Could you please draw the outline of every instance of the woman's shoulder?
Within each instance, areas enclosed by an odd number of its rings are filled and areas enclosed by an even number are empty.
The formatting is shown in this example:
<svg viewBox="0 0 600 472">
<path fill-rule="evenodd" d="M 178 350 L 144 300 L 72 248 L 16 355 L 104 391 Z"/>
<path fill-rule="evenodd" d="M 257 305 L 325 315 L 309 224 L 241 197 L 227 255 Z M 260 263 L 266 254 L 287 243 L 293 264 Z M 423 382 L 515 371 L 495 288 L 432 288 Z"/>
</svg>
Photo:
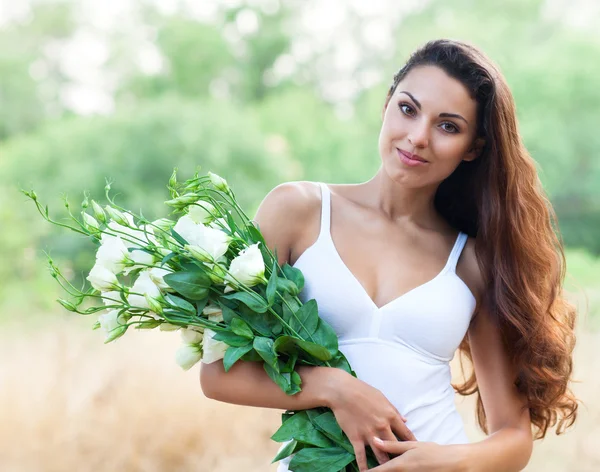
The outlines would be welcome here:
<svg viewBox="0 0 600 472">
<path fill-rule="evenodd" d="M 279 262 L 287 262 L 289 258 L 289 252 L 315 220 L 314 215 L 320 212 L 321 202 L 321 193 L 318 183 L 307 181 L 293 181 L 279 184 L 275 187 L 265 196 L 258 209 L 254 219 L 265 239 L 266 244 L 272 249 L 277 249 Z"/>
</svg>

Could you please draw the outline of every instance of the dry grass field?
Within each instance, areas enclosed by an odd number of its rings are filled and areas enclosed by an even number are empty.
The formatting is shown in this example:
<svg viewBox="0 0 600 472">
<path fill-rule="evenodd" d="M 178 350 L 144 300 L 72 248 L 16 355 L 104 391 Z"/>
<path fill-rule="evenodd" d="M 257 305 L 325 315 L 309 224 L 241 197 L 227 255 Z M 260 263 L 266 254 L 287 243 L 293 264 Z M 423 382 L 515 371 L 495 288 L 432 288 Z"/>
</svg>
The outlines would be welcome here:
<svg viewBox="0 0 600 472">
<path fill-rule="evenodd" d="M 55 318 L 45 326 L 27 327 L 3 324 L 0 333 L 0 470 L 4 472 L 116 472 L 161 472 L 165 471 L 198 472 L 255 472 L 274 471 L 277 467 L 268 464 L 279 446 L 268 439 L 279 425 L 279 412 L 224 404 L 204 398 L 198 382 L 198 367 L 183 373 L 172 359 L 179 342 L 177 333 L 134 332 L 105 347 L 98 332 L 88 330 L 92 322 L 65 315 Z M 575 385 L 575 390 L 584 403 L 577 426 L 563 437 L 552 435 L 542 442 L 537 442 L 528 471 L 567 471 L 590 472 L 600 470 L 600 386 L 598 345 L 600 333 L 580 332 L 576 356 L 576 378 L 583 382 Z M 483 437 L 475 427 L 472 398 L 457 400 L 471 439 L 475 441 Z"/>
</svg>

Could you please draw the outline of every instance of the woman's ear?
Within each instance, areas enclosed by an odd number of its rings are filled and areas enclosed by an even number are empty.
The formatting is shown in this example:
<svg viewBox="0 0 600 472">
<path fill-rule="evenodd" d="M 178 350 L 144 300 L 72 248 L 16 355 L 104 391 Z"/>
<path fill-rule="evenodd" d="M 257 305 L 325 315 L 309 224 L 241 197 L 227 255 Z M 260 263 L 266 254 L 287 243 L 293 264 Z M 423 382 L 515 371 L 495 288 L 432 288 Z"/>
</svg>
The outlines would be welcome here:
<svg viewBox="0 0 600 472">
<path fill-rule="evenodd" d="M 485 145 L 485 138 L 476 138 L 473 144 L 469 150 L 465 155 L 463 160 L 469 162 L 474 160 L 479 157 Z"/>
</svg>

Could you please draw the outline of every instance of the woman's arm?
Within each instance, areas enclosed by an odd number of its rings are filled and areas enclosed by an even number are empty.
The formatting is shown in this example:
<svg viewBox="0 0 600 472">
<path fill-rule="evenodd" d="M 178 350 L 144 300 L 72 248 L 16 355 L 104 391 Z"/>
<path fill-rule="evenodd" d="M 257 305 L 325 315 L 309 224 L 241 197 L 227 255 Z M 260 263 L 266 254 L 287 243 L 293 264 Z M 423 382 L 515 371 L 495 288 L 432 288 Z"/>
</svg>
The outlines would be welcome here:
<svg viewBox="0 0 600 472">
<path fill-rule="evenodd" d="M 533 443 L 530 419 L 526 398 L 520 395 L 515 385 L 516 373 L 510 362 L 508 353 L 501 339 L 499 327 L 495 325 L 487 308 L 482 306 L 474 320 L 468 334 L 476 377 L 488 424 L 489 437 L 479 442 L 460 446 L 465 455 L 466 470 L 477 471 L 520 471 L 526 466 L 532 453 Z"/>
</svg>

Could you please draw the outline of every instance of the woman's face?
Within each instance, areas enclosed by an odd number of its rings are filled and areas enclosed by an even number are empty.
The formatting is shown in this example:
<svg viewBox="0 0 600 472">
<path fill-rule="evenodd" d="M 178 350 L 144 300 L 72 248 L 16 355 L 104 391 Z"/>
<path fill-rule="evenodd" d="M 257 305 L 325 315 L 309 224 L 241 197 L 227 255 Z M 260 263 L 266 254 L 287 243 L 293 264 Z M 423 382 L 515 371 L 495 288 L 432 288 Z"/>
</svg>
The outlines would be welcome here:
<svg viewBox="0 0 600 472">
<path fill-rule="evenodd" d="M 463 159 L 469 161 L 476 158 L 483 141 L 477 139 L 475 147 L 477 105 L 461 82 L 447 75 L 441 68 L 434 66 L 418 66 L 411 70 L 397 86 L 384 111 L 383 122 L 379 138 L 379 150 L 385 171 L 393 181 L 412 187 L 424 187 L 438 184 L 450 175 Z"/>
</svg>

